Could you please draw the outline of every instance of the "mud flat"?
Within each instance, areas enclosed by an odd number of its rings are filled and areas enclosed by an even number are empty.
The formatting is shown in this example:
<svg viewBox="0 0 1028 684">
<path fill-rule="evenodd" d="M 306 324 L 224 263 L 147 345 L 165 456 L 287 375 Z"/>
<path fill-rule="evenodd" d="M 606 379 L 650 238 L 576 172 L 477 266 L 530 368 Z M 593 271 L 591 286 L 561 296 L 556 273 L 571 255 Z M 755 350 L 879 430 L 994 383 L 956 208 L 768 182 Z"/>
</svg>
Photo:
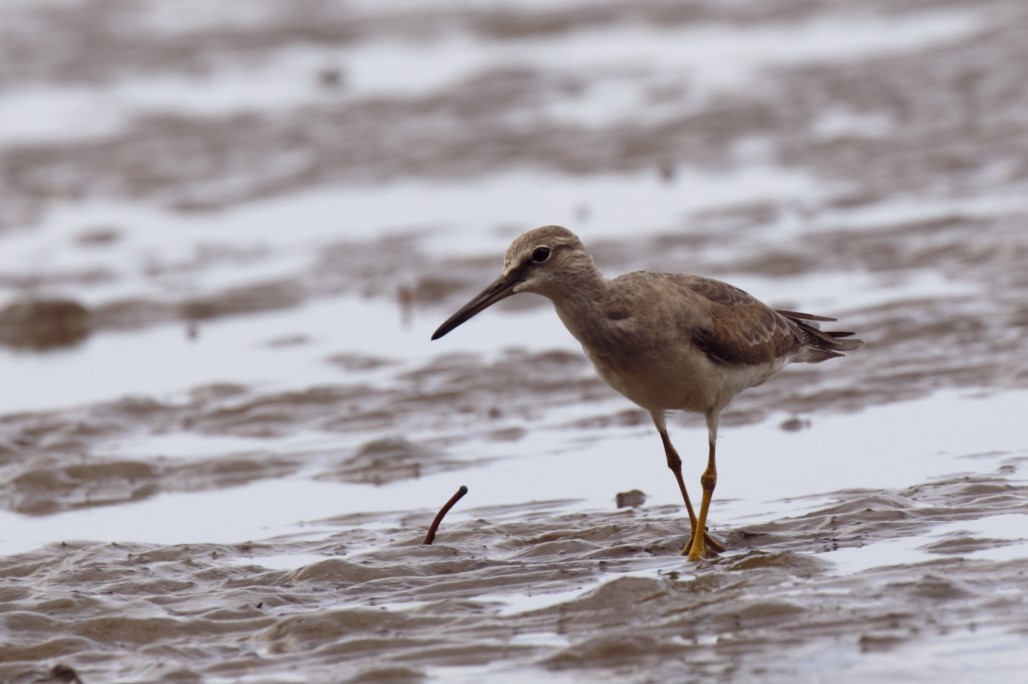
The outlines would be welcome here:
<svg viewBox="0 0 1028 684">
<path fill-rule="evenodd" d="M 0 682 L 243 682 L 796 681 L 1011 682 L 1028 668 L 1025 564 L 1028 559 L 1028 434 L 1020 417 L 1028 406 L 1028 104 L 1023 86 L 1028 12 L 1015 0 L 887 2 L 508 3 L 248 3 L 246 12 L 194 3 L 36 1 L 10 3 L 0 24 L 0 585 Z M 440 342 L 428 342 L 435 326 L 494 275 L 510 237 L 544 222 L 575 228 L 608 274 L 638 269 L 696 272 L 732 281 L 774 305 L 835 315 L 869 342 L 865 350 L 823 365 L 792 368 L 742 396 L 724 416 L 712 530 L 732 551 L 698 567 L 678 558 L 688 525 L 648 417 L 602 384 L 543 300 L 514 298 Z M 692 483 L 698 485 L 705 428 L 692 416 L 669 421 Z M 420 543 L 436 510 L 461 483 L 471 492 L 446 518 L 432 547 Z M 618 493 L 641 490 L 634 507 L 616 508 Z"/>
</svg>

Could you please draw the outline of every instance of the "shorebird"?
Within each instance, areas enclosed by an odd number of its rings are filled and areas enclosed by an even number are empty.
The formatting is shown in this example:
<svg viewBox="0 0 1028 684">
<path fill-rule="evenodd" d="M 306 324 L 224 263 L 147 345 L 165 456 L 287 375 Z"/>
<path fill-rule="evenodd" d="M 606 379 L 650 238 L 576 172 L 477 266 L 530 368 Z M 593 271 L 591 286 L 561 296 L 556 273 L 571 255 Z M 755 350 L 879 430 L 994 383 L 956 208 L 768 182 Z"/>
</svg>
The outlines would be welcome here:
<svg viewBox="0 0 1028 684">
<path fill-rule="evenodd" d="M 523 233 L 507 249 L 501 274 L 494 282 L 445 321 L 431 337 L 437 340 L 488 307 L 512 295 L 528 291 L 550 298 L 560 319 L 580 344 L 602 380 L 649 413 L 663 443 L 667 465 L 674 475 L 692 525 L 689 541 L 681 551 L 691 562 L 716 555 L 725 548 L 707 532 L 708 511 L 717 480 L 715 453 L 719 416 L 735 396 L 747 388 L 761 384 L 791 362 L 817 363 L 863 347 L 862 340 L 850 338 L 853 332 L 821 331 L 818 324 L 836 319 L 771 308 L 740 289 L 717 280 L 694 275 L 635 271 L 610 279 L 604 277 L 577 236 L 561 226 L 546 226 Z M 704 414 L 708 433 L 708 462 L 700 480 L 702 492 L 699 514 L 695 514 L 682 476 L 681 460 L 667 433 L 665 413 L 678 409 Z"/>
</svg>

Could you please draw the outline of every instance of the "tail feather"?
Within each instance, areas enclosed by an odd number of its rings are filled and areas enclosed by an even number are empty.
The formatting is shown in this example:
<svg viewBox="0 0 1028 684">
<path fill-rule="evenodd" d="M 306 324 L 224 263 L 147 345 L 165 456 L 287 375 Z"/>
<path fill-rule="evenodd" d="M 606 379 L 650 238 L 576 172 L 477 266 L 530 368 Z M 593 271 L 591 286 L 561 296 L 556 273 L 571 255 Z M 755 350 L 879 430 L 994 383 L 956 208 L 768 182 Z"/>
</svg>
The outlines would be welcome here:
<svg viewBox="0 0 1028 684">
<path fill-rule="evenodd" d="M 826 322 L 835 322 L 837 319 L 830 317 L 819 316 L 805 313 L 786 310 L 775 310 L 780 314 L 794 320 Z"/>
<path fill-rule="evenodd" d="M 863 340 L 855 338 L 850 339 L 855 333 L 851 331 L 821 331 L 818 322 L 829 322 L 837 319 L 790 311 L 778 310 L 794 327 L 799 343 L 794 361 L 814 363 L 845 355 L 842 352 L 852 351 L 862 348 L 864 344 Z"/>
</svg>

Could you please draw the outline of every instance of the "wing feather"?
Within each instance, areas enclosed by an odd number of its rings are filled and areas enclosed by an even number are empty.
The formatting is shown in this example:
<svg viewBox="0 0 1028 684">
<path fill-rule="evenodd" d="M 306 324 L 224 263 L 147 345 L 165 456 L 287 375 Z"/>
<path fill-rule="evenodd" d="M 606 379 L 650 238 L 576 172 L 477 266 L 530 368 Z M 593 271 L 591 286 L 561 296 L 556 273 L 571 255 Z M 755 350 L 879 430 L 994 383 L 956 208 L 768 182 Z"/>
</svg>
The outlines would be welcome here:
<svg viewBox="0 0 1028 684">
<path fill-rule="evenodd" d="M 670 336 L 638 335 L 630 323 L 625 329 L 634 331 L 631 340 L 636 350 L 640 339 L 654 339 L 654 347 L 659 348 L 685 337 L 715 363 L 727 365 L 766 365 L 787 358 L 794 361 L 815 362 L 839 356 L 844 352 L 861 348 L 864 341 L 850 337 L 852 332 L 820 330 L 819 323 L 836 319 L 793 311 L 772 309 L 746 292 L 725 282 L 693 275 L 643 272 L 634 272 L 617 277 L 623 297 L 609 303 L 608 318 L 646 325 L 649 330 L 666 330 Z M 647 311 L 648 315 L 636 322 L 632 312 Z M 605 347 L 622 349 L 632 345 L 611 343 Z M 603 340 L 593 340 L 592 347 L 604 348 Z"/>
<path fill-rule="evenodd" d="M 754 365 L 768 364 L 788 354 L 796 348 L 798 341 L 792 327 L 787 319 L 741 289 L 720 281 L 696 276 L 685 276 L 682 283 L 691 291 L 704 297 L 709 303 L 709 322 L 694 332 L 692 338 L 693 343 L 710 358 L 718 363 Z"/>
</svg>

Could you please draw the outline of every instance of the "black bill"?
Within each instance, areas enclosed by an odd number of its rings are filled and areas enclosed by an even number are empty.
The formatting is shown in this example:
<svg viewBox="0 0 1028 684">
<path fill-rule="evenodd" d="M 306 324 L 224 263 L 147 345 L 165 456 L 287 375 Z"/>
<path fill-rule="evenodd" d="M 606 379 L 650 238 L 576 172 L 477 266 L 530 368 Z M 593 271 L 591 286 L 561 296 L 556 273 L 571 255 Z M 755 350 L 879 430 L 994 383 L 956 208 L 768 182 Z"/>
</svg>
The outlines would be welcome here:
<svg viewBox="0 0 1028 684">
<path fill-rule="evenodd" d="M 506 276 L 501 276 L 444 322 L 434 333 L 431 339 L 436 340 L 492 305 L 514 294 L 513 288 L 520 280 L 516 270 Z"/>
</svg>

